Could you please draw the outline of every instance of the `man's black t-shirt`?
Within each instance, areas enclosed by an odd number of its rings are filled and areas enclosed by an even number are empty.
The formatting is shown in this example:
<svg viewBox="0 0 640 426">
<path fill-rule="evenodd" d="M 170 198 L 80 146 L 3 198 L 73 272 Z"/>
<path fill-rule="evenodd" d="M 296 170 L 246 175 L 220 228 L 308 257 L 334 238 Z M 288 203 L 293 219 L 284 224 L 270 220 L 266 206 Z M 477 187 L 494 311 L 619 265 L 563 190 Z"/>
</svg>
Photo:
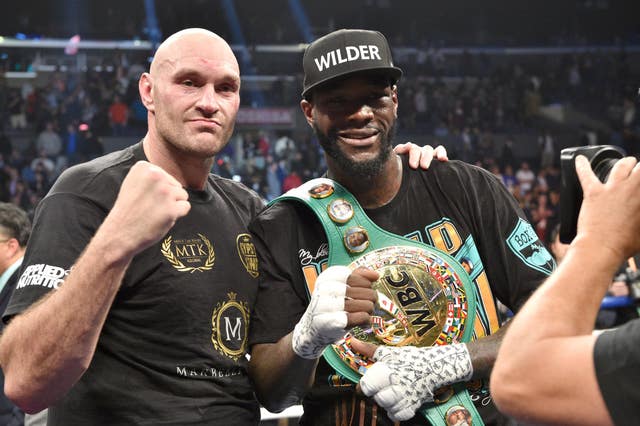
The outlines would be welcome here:
<svg viewBox="0 0 640 426">
<path fill-rule="evenodd" d="M 479 295 L 477 315 L 473 335 L 478 338 L 494 333 L 500 327 L 501 321 L 496 305 L 496 298 L 515 312 L 538 285 L 555 267 L 555 263 L 535 234 L 514 199 L 494 176 L 484 170 L 461 162 L 433 163 L 428 171 L 411 171 L 404 158 L 402 183 L 398 194 L 386 206 L 365 211 L 373 221 L 385 230 L 435 246 L 453 256 L 468 269 Z M 280 202 L 264 210 L 250 225 L 258 253 L 260 269 L 260 286 L 250 326 L 250 345 L 276 342 L 293 329 L 308 305 L 309 291 L 319 273 L 327 267 L 328 245 L 322 226 L 310 209 L 298 202 Z M 377 417 L 377 424 L 393 424 L 384 413 L 369 401 L 363 402 L 355 396 L 352 385 L 336 375 L 325 361 L 321 359 L 314 386 L 304 401 L 305 414 L 302 420 L 304 424 L 332 424 L 363 418 L 366 425 L 372 423 L 371 417 Z M 485 388 L 472 394 L 480 413 L 488 423 L 501 421 Z M 409 423 L 424 424 L 425 420 L 417 416 Z"/>
<path fill-rule="evenodd" d="M 204 191 L 189 191 L 191 210 L 158 242 L 135 257 L 127 271 L 101 332 L 96 351 L 88 370 L 66 395 L 49 410 L 49 425 L 208 425 L 257 424 L 260 411 L 247 375 L 245 354 L 250 311 L 257 289 L 257 266 L 254 246 L 247 232 L 247 223 L 262 207 L 262 202 L 254 193 L 237 183 L 211 175 Z M 4 318 L 18 314 L 48 293 L 64 287 L 65 277 L 112 207 L 124 177 L 136 161 L 145 159 L 141 143 L 124 150 L 72 168 L 64 173 L 38 207 L 20 278 Z"/>
<path fill-rule="evenodd" d="M 616 329 L 607 331 L 599 335 L 594 348 L 594 361 L 597 379 L 604 399 L 611 417 L 616 425 L 636 425 L 640 424 L 640 369 L 640 319 L 635 319 Z"/>
</svg>

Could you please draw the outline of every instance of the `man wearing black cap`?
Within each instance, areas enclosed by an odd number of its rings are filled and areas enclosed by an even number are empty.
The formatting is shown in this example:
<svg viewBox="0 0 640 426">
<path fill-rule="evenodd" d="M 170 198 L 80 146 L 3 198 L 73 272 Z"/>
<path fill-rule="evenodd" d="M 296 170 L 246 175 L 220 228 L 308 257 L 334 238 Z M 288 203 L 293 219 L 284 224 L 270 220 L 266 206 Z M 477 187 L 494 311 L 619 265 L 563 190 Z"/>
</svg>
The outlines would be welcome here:
<svg viewBox="0 0 640 426">
<path fill-rule="evenodd" d="M 286 197 L 302 202 L 278 202 L 263 211 L 249 226 L 258 252 L 260 269 L 258 297 L 252 315 L 249 343 L 252 347 L 250 370 L 260 401 L 273 412 L 302 400 L 305 411 L 301 424 L 390 424 L 406 420 L 408 424 L 444 424 L 456 412 L 474 411 L 474 423 L 505 424 L 506 420 L 493 408 L 486 384 L 503 334 L 496 306 L 497 299 L 515 311 L 555 266 L 512 197 L 494 176 L 484 170 L 461 162 L 436 163 L 427 171 L 410 171 L 405 160 L 391 152 L 398 107 L 397 83 L 403 72 L 393 65 L 390 49 L 382 33 L 362 30 L 338 30 L 309 45 L 302 60 L 305 74 L 301 108 L 325 151 L 328 166 L 327 179 L 310 182 Z M 355 326 L 361 326 L 359 337 L 381 326 L 372 320 L 383 304 L 381 293 L 371 287 L 382 273 L 335 261 L 338 251 L 350 259 L 378 245 L 378 234 L 388 237 L 420 242 L 458 264 L 449 266 L 465 281 L 464 296 L 450 306 L 446 324 L 465 324 L 465 338 L 447 338 L 437 346 L 380 347 L 377 351 L 361 342 L 344 341 L 344 361 L 363 374 L 368 364 L 355 351 L 366 353 L 376 361 L 361 381 L 362 390 L 373 398 L 364 398 L 344 375 L 338 375 L 320 355 Z M 466 406 L 452 405 L 437 418 L 416 414 L 422 404 L 439 398 L 444 407 L 452 397 L 435 392 L 446 385 L 463 386 L 468 380 Z M 443 295 L 439 292 L 428 298 L 402 319 L 387 300 L 387 310 L 412 326 L 425 325 L 417 333 L 434 326 L 428 308 L 432 301 Z M 337 194 L 352 201 L 354 214 L 331 215 L 331 202 Z M 425 294 L 407 287 L 396 295 L 396 305 L 408 305 Z M 366 243 L 354 247 L 346 238 L 353 229 L 370 233 Z M 469 308 L 464 315 L 476 321 L 453 323 L 453 316 L 460 306 Z M 468 274 L 459 263 L 465 257 L 474 265 Z M 319 195 L 313 188 L 327 183 L 333 186 Z M 368 226 L 351 227 L 354 217 Z M 380 332 L 385 339 L 395 339 L 396 335 Z M 460 295 L 449 290 L 447 297 Z M 401 282 L 388 280 L 395 287 Z"/>
</svg>

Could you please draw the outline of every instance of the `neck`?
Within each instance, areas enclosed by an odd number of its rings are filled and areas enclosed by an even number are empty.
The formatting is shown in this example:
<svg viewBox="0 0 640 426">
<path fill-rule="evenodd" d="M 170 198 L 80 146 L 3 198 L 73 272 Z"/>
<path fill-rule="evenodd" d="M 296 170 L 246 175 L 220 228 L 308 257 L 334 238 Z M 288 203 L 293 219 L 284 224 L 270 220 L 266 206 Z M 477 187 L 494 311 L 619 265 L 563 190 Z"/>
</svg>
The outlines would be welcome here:
<svg viewBox="0 0 640 426">
<path fill-rule="evenodd" d="M 396 195 L 400 188 L 402 181 L 402 162 L 399 156 L 394 153 L 392 153 L 380 172 L 374 176 L 364 178 L 360 176 L 355 176 L 347 170 L 342 170 L 329 158 L 327 158 L 328 170 L 327 176 L 336 181 L 342 185 L 354 195 L 362 207 L 367 209 L 371 209 L 383 206 L 390 202 Z"/>
<path fill-rule="evenodd" d="M 4 261 L 7 264 L 5 264 L 0 267 L 1 271 L 0 270 L 0 275 L 7 271 L 14 263 L 21 259 L 24 255 L 25 250 L 21 248 L 12 256 Z"/>
<path fill-rule="evenodd" d="M 150 163 L 159 166 L 179 181 L 182 186 L 190 189 L 203 190 L 205 187 L 209 173 L 213 164 L 214 157 L 204 158 L 198 157 L 177 149 L 170 144 L 153 137 L 148 132 L 143 141 L 143 150 Z"/>
</svg>

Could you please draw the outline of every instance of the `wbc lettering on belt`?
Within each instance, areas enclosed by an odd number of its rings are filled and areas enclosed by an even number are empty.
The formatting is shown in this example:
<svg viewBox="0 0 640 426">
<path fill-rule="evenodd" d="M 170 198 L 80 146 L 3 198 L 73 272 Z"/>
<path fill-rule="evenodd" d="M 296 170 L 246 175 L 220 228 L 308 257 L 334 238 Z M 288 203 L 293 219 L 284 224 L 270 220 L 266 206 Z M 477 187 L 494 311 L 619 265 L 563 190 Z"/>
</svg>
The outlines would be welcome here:
<svg viewBox="0 0 640 426">
<path fill-rule="evenodd" d="M 382 60 L 379 53 L 379 47 L 375 45 L 359 45 L 355 46 L 346 46 L 342 48 L 330 51 L 323 55 L 313 59 L 319 71 L 322 71 L 337 65 L 352 61 L 365 60 Z"/>
<path fill-rule="evenodd" d="M 426 308 L 426 302 L 423 298 L 420 291 L 412 285 L 412 281 L 409 276 L 405 271 L 400 271 L 398 277 L 394 277 L 390 275 L 384 277 L 386 284 L 393 289 L 394 296 L 396 297 L 410 319 L 411 324 L 415 327 L 416 334 L 421 337 L 428 331 L 436 326 L 436 322 L 430 309 Z M 406 309 L 409 307 L 421 308 L 419 309 Z"/>
</svg>

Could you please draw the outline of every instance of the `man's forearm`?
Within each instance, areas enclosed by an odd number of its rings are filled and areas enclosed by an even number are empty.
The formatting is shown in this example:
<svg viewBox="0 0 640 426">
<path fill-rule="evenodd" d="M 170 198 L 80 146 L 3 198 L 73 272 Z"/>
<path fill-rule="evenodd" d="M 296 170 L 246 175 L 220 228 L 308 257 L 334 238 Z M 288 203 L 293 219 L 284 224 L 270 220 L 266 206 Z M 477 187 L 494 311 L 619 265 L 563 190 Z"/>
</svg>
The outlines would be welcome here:
<svg viewBox="0 0 640 426">
<path fill-rule="evenodd" d="M 558 424 L 610 424 L 610 420 L 596 380 L 592 356 L 595 338 L 591 333 L 601 300 L 613 275 L 613 266 L 590 242 L 576 241 L 557 270 L 534 294 L 513 320 L 500 351 L 495 370 L 491 378 L 492 393 L 500 409 L 511 415 L 528 421 Z"/>
<path fill-rule="evenodd" d="M 290 333 L 274 344 L 260 344 L 253 347 L 249 366 L 250 374 L 254 383 L 259 401 L 269 410 L 273 412 L 278 412 L 292 405 L 299 403 L 312 384 L 318 360 L 310 360 L 301 358 L 293 352 L 291 341 L 292 334 Z"/>
<path fill-rule="evenodd" d="M 95 241 L 89 244 L 60 288 L 11 321 L 0 340 L 0 359 L 5 376 L 5 394 L 27 412 L 36 412 L 50 405 L 66 393 L 77 381 L 87 369 L 93 356 L 102 327 L 130 260 L 126 257 L 109 257 L 119 251 L 115 248 Z"/>
<path fill-rule="evenodd" d="M 472 379 L 481 379 L 489 377 L 493 368 L 500 346 L 510 323 L 508 323 L 503 326 L 495 333 L 472 342 L 468 343 L 467 346 L 470 356 L 473 369 L 473 374 Z"/>
</svg>

